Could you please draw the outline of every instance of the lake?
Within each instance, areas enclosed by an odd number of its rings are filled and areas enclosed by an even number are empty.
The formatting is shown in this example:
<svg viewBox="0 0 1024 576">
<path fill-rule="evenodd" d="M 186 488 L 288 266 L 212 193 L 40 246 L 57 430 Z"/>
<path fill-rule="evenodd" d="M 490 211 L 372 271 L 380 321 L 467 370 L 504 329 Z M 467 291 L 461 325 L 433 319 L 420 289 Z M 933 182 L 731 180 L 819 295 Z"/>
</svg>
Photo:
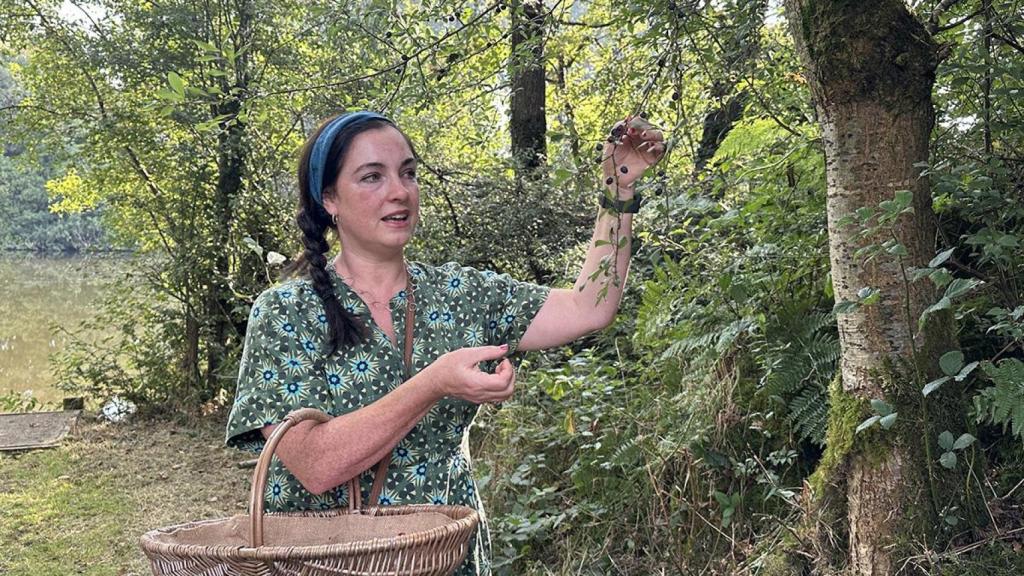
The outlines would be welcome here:
<svg viewBox="0 0 1024 576">
<path fill-rule="evenodd" d="M 103 290 L 110 280 L 129 261 L 123 256 L 96 255 L 61 257 L 11 253 L 0 253 L 0 393 L 31 391 L 41 402 L 59 404 L 65 393 L 54 387 L 55 380 L 49 365 L 50 355 L 62 349 L 68 339 L 57 328 L 73 329 L 82 321 L 92 317 Z"/>
</svg>

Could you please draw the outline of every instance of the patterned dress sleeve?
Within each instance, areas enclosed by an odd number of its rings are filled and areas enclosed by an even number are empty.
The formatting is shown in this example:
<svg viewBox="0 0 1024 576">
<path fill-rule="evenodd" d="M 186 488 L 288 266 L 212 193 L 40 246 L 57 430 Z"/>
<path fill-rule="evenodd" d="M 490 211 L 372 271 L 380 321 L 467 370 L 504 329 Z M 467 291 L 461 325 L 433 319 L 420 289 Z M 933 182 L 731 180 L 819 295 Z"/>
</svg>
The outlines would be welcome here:
<svg viewBox="0 0 1024 576">
<path fill-rule="evenodd" d="M 301 407 L 311 407 L 328 412 L 330 404 L 330 393 L 322 374 L 321 349 L 325 341 L 325 318 L 318 298 L 312 288 L 299 281 L 293 281 L 267 290 L 258 297 L 250 312 L 234 402 L 227 424 L 226 441 L 229 446 L 256 452 L 262 449 L 264 442 L 260 429 L 267 425 L 278 423 L 290 412 Z"/>
<path fill-rule="evenodd" d="M 493 345 L 509 344 L 510 352 L 515 352 L 523 335 L 545 302 L 550 292 L 550 288 L 532 283 L 515 280 L 506 274 L 497 274 L 491 271 L 481 271 L 464 266 L 459 272 L 475 292 L 474 300 L 484 321 L 484 340 L 486 344 Z"/>
</svg>

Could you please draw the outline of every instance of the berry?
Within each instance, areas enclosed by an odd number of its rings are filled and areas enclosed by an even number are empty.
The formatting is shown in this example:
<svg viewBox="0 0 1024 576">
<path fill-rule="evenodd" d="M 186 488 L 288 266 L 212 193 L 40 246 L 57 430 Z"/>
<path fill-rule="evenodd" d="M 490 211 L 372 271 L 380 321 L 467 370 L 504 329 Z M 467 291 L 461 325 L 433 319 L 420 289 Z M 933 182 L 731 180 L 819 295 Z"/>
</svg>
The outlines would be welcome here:
<svg viewBox="0 0 1024 576">
<path fill-rule="evenodd" d="M 671 96 L 671 99 L 674 101 L 678 101 L 680 97 L 680 93 L 678 91 L 674 91 Z"/>
<path fill-rule="evenodd" d="M 606 185 L 610 185 L 613 184 L 614 180 L 614 178 L 609 176 L 605 179 L 605 183 Z"/>
<path fill-rule="evenodd" d="M 603 162 L 603 158 L 599 155 L 595 157 L 595 163 L 599 164 Z"/>
<path fill-rule="evenodd" d="M 627 166 L 621 166 L 620 168 L 620 172 L 624 174 L 628 173 L 628 171 L 629 171 Z"/>
<path fill-rule="evenodd" d="M 597 151 L 602 151 L 604 146 L 603 147 L 603 143 L 597 143 L 596 148 Z"/>
<path fill-rule="evenodd" d="M 666 172 L 663 170 L 659 170 L 657 174 L 657 175 L 659 178 L 663 178 L 666 176 Z"/>
</svg>

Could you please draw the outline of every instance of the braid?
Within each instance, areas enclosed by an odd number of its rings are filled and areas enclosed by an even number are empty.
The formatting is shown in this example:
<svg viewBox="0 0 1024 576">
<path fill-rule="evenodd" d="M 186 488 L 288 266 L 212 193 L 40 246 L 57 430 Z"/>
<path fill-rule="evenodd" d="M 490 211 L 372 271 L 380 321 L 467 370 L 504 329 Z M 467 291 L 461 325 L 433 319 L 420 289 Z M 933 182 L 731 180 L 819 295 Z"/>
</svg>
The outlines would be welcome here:
<svg viewBox="0 0 1024 576">
<path fill-rule="evenodd" d="M 361 343 L 366 337 L 366 326 L 357 317 L 342 306 L 334 290 L 329 274 L 326 269 L 327 263 L 325 253 L 330 249 L 325 236 L 328 220 L 322 207 L 300 208 L 296 221 L 303 233 L 302 240 L 304 248 L 301 267 L 305 268 L 304 272 L 310 276 L 315 291 L 323 303 L 328 325 L 328 354 L 333 354 L 341 347 L 350 347 Z"/>
</svg>

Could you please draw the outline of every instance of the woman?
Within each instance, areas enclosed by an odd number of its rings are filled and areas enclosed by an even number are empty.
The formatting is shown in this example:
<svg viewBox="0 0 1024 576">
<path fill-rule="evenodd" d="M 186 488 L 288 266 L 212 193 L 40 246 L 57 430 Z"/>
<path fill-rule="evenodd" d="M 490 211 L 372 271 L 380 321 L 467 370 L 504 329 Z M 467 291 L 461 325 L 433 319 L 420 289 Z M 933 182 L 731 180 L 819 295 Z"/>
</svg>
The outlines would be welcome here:
<svg viewBox="0 0 1024 576">
<path fill-rule="evenodd" d="M 302 231 L 307 277 L 282 283 L 261 294 L 252 307 L 234 404 L 227 428 L 227 444 L 259 451 L 276 424 L 297 407 L 315 407 L 334 417 L 326 423 L 300 422 L 283 437 L 270 472 L 266 499 L 268 510 L 297 510 L 346 506 L 348 480 L 358 475 L 364 497 L 369 493 L 375 464 L 387 457 L 387 476 L 378 504 L 436 503 L 480 506 L 461 441 L 481 403 L 506 401 L 514 391 L 515 377 L 508 353 L 558 346 L 612 323 L 625 282 L 608 282 L 606 296 L 598 298 L 604 282 L 588 280 L 606 258 L 617 258 L 614 268 L 624 280 L 629 261 L 631 215 L 640 203 L 632 191 L 636 179 L 665 152 L 662 134 L 638 118 L 617 124 L 604 151 L 603 170 L 607 189 L 584 265 L 573 289 L 551 289 L 449 263 L 438 267 L 405 261 L 403 252 L 420 219 L 416 155 L 408 138 L 388 118 L 365 111 L 328 119 L 307 141 L 299 165 L 300 205 L 297 221 Z M 459 574 L 487 571 L 486 559 L 479 550 L 468 557 Z M 343 250 L 328 263 L 327 229 L 337 232 Z M 500 360 L 492 374 L 480 370 L 479 363 Z M 407 368 L 403 351 L 410 332 L 412 358 Z M 626 239 L 615 251 L 618 238 Z"/>
</svg>

